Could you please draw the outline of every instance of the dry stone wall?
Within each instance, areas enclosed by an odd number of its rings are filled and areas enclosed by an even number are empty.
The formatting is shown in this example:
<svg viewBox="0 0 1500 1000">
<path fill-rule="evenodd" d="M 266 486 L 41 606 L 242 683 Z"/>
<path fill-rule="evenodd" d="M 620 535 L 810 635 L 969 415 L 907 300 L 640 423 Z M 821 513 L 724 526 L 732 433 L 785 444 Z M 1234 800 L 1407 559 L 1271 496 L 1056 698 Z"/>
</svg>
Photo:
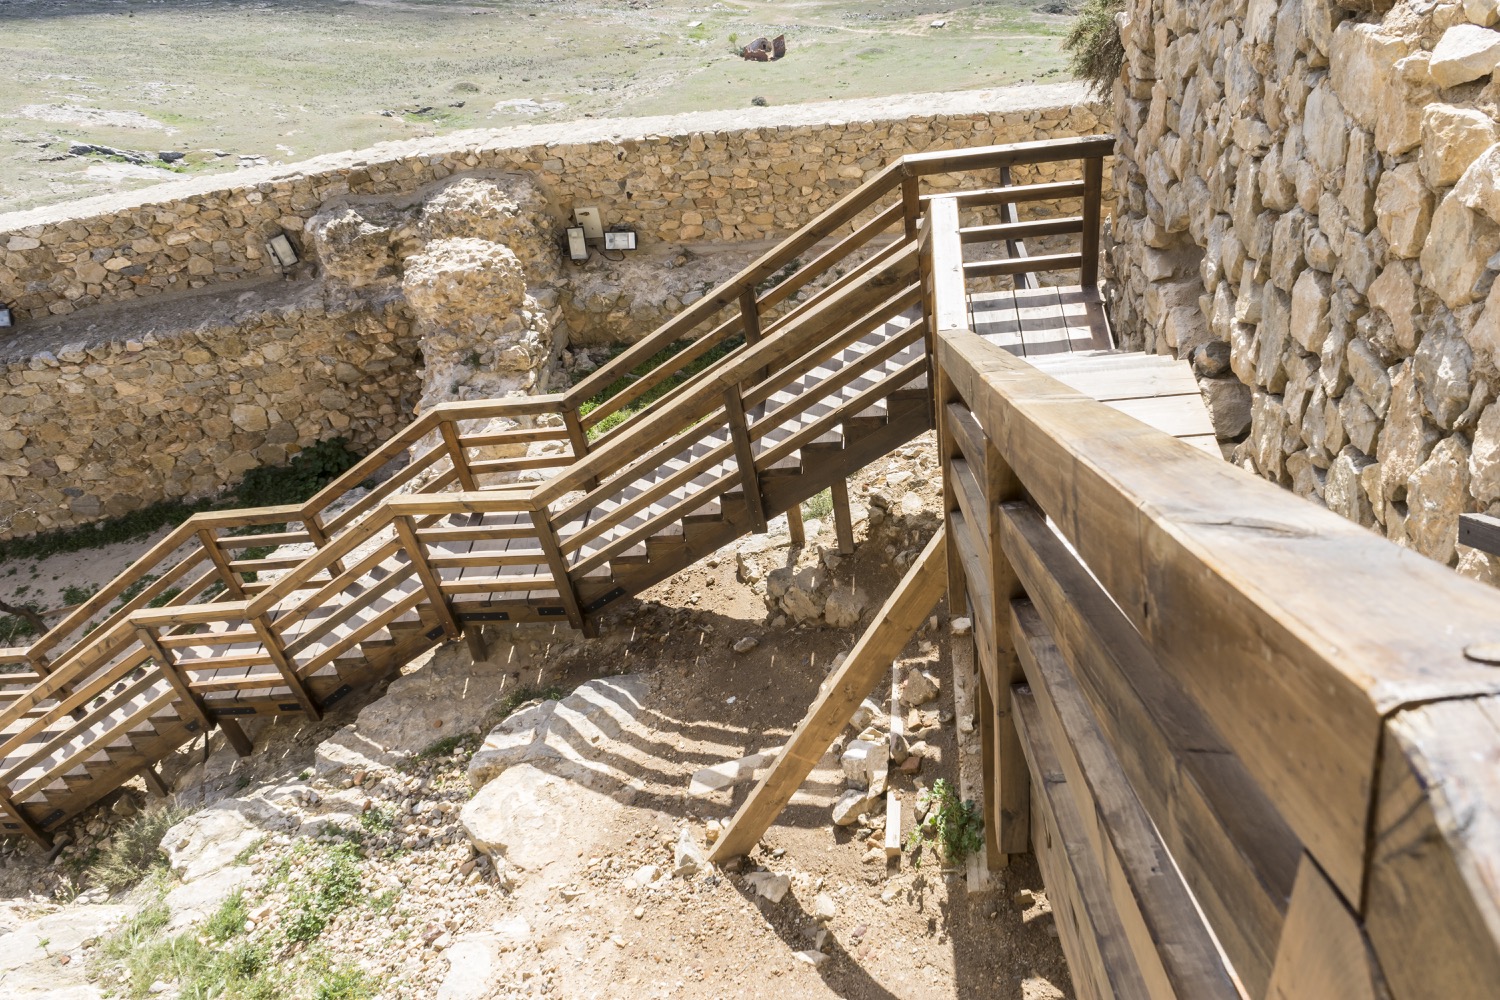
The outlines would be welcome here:
<svg viewBox="0 0 1500 1000">
<path fill-rule="evenodd" d="M 295 452 L 321 440 L 343 436 L 357 449 L 368 450 L 408 422 L 420 380 L 415 373 L 416 341 L 408 314 L 388 301 L 331 297 L 320 286 L 286 283 L 257 295 L 254 304 L 202 300 L 181 304 L 171 316 L 141 322 L 128 337 L 117 336 L 120 312 L 97 324 L 73 324 L 45 348 L 20 337 L 0 346 L 0 539 L 120 515 L 160 500 L 212 494 L 239 480 L 252 467 L 284 463 Z"/>
<path fill-rule="evenodd" d="M 0 301 L 13 307 L 22 321 L 217 284 L 269 278 L 281 273 L 263 249 L 267 238 L 283 232 L 302 250 L 307 222 L 335 199 L 374 196 L 396 199 L 459 173 L 526 174 L 534 179 L 554 209 L 555 234 L 575 205 L 598 205 L 608 224 L 630 225 L 640 232 L 642 245 L 757 240 L 786 234 L 817 214 L 893 158 L 905 152 L 1093 133 L 1108 115 L 1077 86 L 1067 85 L 818 104 L 460 133 L 329 156 L 283 167 L 267 167 L 176 182 L 118 196 L 0 216 Z M 633 305 L 633 296 L 602 267 L 606 288 L 565 303 L 574 323 L 629 318 L 635 311 L 662 313 L 659 304 Z"/>
<path fill-rule="evenodd" d="M 1224 435 L 1241 438 L 1234 459 L 1264 476 L 1419 551 L 1480 577 L 1494 573 L 1488 557 L 1455 544 L 1460 511 L 1494 509 L 1500 498 L 1500 370 L 1500 286 L 1493 281 L 1500 262 L 1500 6 L 1495 1 L 1277 0 L 1130 0 L 1119 19 L 1128 63 L 1113 93 L 1120 144 L 1114 170 L 1119 202 L 1109 256 L 1117 324 L 1155 350 L 1193 359 Z"/>
</svg>

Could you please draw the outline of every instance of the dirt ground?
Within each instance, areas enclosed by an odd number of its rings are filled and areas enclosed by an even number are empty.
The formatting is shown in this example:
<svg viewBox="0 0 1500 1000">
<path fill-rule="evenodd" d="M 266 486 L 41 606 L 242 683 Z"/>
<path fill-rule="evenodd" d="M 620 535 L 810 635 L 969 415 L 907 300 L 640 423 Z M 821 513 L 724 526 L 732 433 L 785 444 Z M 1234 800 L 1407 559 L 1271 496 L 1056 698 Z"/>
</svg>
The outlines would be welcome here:
<svg viewBox="0 0 1500 1000">
<path fill-rule="evenodd" d="M 804 0 L 466 0 L 0 0 L 0 213 L 155 183 L 182 173 L 215 172 L 466 128 L 746 107 L 755 97 L 773 105 L 1062 81 L 1068 76 L 1060 45 L 1071 17 L 1063 0 L 990 0 L 983 2 Z M 760 36 L 787 35 L 788 57 L 773 64 L 743 61 L 734 50 Z M 98 153 L 70 154 L 75 143 L 148 154 L 141 164 Z M 163 151 L 185 154 L 170 168 L 156 157 Z"/>
<path fill-rule="evenodd" d="M 882 491 L 898 512 L 872 530 L 861 524 L 857 554 L 834 562 L 833 584 L 861 589 L 870 600 L 860 625 L 846 629 L 774 621 L 761 594 L 738 578 L 735 544 L 622 606 L 603 621 L 602 637 L 588 641 L 558 629 L 532 627 L 526 634 L 545 654 L 541 668 L 513 672 L 491 696 L 498 702 L 517 686 L 571 688 L 597 677 L 626 673 L 650 679 L 645 789 L 608 829 L 583 830 L 558 849 L 559 862 L 545 870 L 545 884 L 525 883 L 512 893 L 449 879 L 470 849 L 438 824 L 432 847 L 370 856 L 365 883 L 398 888 L 401 900 L 387 917 L 352 910 L 324 934 L 337 958 L 370 967 L 384 985 L 379 997 L 432 997 L 450 964 L 425 929 L 447 929 L 452 939 L 522 919 L 529 943 L 506 956 L 491 996 L 644 997 L 935 998 L 986 996 L 1017 1000 L 1070 997 L 1071 987 L 1037 869 L 1029 856 L 994 874 L 984 892 L 968 893 L 961 872 L 870 856 L 863 831 L 832 826 L 827 803 L 842 789 L 817 771 L 743 866 L 690 879 L 665 878 L 646 888 L 628 880 L 645 865 L 671 872 L 674 841 L 684 827 L 702 837 L 709 820 L 727 821 L 750 785 L 718 799 L 685 794 L 694 770 L 785 742 L 840 654 L 847 653 L 901 575 L 901 562 L 935 529 L 938 494 L 923 448 L 874 464 L 850 484 L 857 506 Z M 183 800 L 306 779 L 318 743 L 354 718 L 360 706 L 350 705 L 309 727 L 282 720 L 256 735 L 257 754 L 241 762 L 216 744 L 207 764 L 201 746 L 188 747 L 169 768 Z M 940 604 L 897 663 L 922 663 L 941 679 L 937 728 L 916 778 L 892 772 L 892 785 L 910 805 L 919 781 L 956 780 L 957 747 L 946 609 Z M 13 900 L 51 895 L 68 869 L 68 850 L 56 865 L 25 845 L 0 860 L 0 894 Z M 462 753 L 432 762 L 406 780 L 421 782 L 420 798 L 452 800 L 451 827 L 468 795 Z M 743 876 L 757 866 L 792 877 L 792 891 L 777 904 L 759 896 Z M 295 839 L 266 846 L 253 863 L 259 876 L 295 845 Z M 809 546 L 832 549 L 832 530 L 810 522 Z M 328 803 L 352 791 L 312 782 Z M 777 564 L 798 554 L 784 543 L 766 555 Z M 796 955 L 820 948 L 827 958 L 817 968 Z M 746 655 L 730 651 L 745 636 L 759 641 Z M 108 827 L 103 811 L 80 824 Z M 873 696 L 889 705 L 888 681 Z"/>
</svg>

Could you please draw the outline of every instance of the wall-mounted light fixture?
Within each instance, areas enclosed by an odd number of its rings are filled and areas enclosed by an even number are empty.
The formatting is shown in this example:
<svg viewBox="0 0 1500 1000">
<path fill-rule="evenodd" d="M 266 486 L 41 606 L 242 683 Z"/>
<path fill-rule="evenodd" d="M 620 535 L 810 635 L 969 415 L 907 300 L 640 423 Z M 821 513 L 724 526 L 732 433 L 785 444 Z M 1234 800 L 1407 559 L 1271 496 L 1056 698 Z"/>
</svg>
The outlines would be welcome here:
<svg viewBox="0 0 1500 1000">
<path fill-rule="evenodd" d="M 0 329 L 4 329 L 13 327 L 14 323 L 12 311 L 8 306 L 0 306 Z"/>
<path fill-rule="evenodd" d="M 288 268 L 298 263 L 299 258 L 289 239 L 283 232 L 267 241 L 266 248 L 269 255 L 283 268 Z"/>
<path fill-rule="evenodd" d="M 604 233 L 604 249 L 609 250 L 635 250 L 637 246 L 637 235 L 634 230 L 624 229 L 615 229 Z"/>
</svg>

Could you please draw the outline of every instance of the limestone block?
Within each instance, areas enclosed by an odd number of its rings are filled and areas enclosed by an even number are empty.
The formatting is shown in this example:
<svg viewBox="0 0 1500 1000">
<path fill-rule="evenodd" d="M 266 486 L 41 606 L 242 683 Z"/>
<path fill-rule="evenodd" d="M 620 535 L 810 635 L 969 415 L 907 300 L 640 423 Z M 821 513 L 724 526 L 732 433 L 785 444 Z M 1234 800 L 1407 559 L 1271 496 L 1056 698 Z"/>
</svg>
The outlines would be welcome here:
<svg viewBox="0 0 1500 1000">
<path fill-rule="evenodd" d="M 1263 317 L 1256 330 L 1255 365 L 1254 383 L 1271 393 L 1279 393 L 1286 384 L 1286 375 L 1282 363 L 1290 333 L 1290 296 L 1269 283 L 1264 290 Z"/>
<path fill-rule="evenodd" d="M 1352 381 L 1359 389 L 1365 402 L 1377 416 L 1383 417 L 1388 411 L 1392 386 L 1390 376 L 1386 367 L 1366 341 L 1357 339 L 1350 342 L 1347 350 L 1348 366 Z"/>
<path fill-rule="evenodd" d="M 1422 116 L 1421 165 L 1428 184 L 1435 189 L 1453 185 L 1463 173 L 1486 149 L 1500 140 L 1500 125 L 1481 111 L 1444 104 L 1431 104 L 1424 108 Z"/>
<path fill-rule="evenodd" d="M 1257 392 L 1253 395 L 1251 430 L 1247 443 L 1250 447 L 1249 453 L 1259 474 L 1263 477 L 1274 482 L 1282 482 L 1285 478 L 1283 441 L 1286 425 L 1281 395 Z"/>
<path fill-rule="evenodd" d="M 1500 142 L 1489 147 L 1474 160 L 1461 176 L 1454 189 L 1456 195 L 1463 204 L 1472 211 L 1478 212 L 1493 222 L 1500 223 Z"/>
<path fill-rule="evenodd" d="M 1323 499 L 1329 509 L 1351 521 L 1368 526 L 1374 523 L 1373 509 L 1367 496 L 1360 483 L 1360 472 L 1374 464 L 1371 458 L 1353 447 L 1346 447 L 1338 455 L 1330 466 L 1324 485 Z"/>
<path fill-rule="evenodd" d="M 1451 429 L 1467 408 L 1470 397 L 1472 353 L 1467 343 L 1455 328 L 1450 317 L 1442 317 L 1442 321 L 1432 324 L 1418 346 L 1414 356 L 1414 368 L 1424 407 L 1432 420 L 1445 429 Z"/>
<path fill-rule="evenodd" d="M 1492 285 L 1478 319 L 1465 335 L 1472 350 L 1489 359 L 1491 364 L 1500 364 L 1500 281 Z"/>
<path fill-rule="evenodd" d="M 1407 485 L 1406 542 L 1414 549 L 1440 562 L 1450 564 L 1456 561 L 1458 515 L 1469 507 L 1469 446 L 1461 434 L 1443 439 L 1435 446 L 1427 459 L 1411 476 Z"/>
<path fill-rule="evenodd" d="M 1390 502 L 1404 502 L 1408 481 L 1426 459 L 1442 435 L 1424 416 L 1421 395 L 1414 370 L 1414 362 L 1408 360 L 1398 365 L 1392 375 L 1392 400 L 1389 415 L 1380 433 L 1380 439 L 1375 455 L 1380 465 L 1379 486 L 1381 499 Z"/>
<path fill-rule="evenodd" d="M 1463 0 L 1464 13 L 1469 22 L 1480 26 L 1487 27 L 1495 25 L 1500 19 L 1500 0 Z"/>
<path fill-rule="evenodd" d="M 1475 429 L 1472 448 L 1469 459 L 1470 488 L 1475 499 L 1484 504 L 1490 504 L 1500 501 L 1500 403 L 1493 403 L 1484 410 Z"/>
<path fill-rule="evenodd" d="M 1417 326 L 1418 314 L 1417 287 L 1411 275 L 1411 268 L 1402 261 L 1393 261 L 1368 288 L 1368 299 L 1372 308 L 1382 311 L 1390 320 L 1399 346 L 1405 355 L 1415 350 L 1418 334 Z"/>
<path fill-rule="evenodd" d="M 1500 33 L 1476 24 L 1466 23 L 1452 26 L 1445 31 L 1433 51 L 1429 69 L 1432 79 L 1439 87 L 1449 88 L 1489 76 L 1500 62 Z"/>
<path fill-rule="evenodd" d="M 1339 415 L 1346 434 L 1354 447 L 1367 454 L 1376 454 L 1383 423 L 1364 400 L 1363 394 L 1357 387 L 1351 386 L 1339 400 Z"/>
<path fill-rule="evenodd" d="M 1424 285 L 1434 290 L 1450 309 L 1480 300 L 1486 293 L 1495 274 L 1487 269 L 1487 262 L 1500 248 L 1500 226 L 1466 207 L 1456 195 L 1450 192 L 1439 205 L 1420 257 Z"/>
<path fill-rule="evenodd" d="M 1296 281 L 1292 290 L 1291 303 L 1290 330 L 1292 338 L 1305 350 L 1313 354 L 1320 353 L 1330 328 L 1329 311 L 1332 282 L 1331 277 L 1316 270 L 1309 269 L 1303 271 Z"/>
<path fill-rule="evenodd" d="M 1349 119 L 1332 85 L 1325 80 L 1313 89 L 1306 102 L 1303 132 L 1308 160 L 1326 174 L 1341 172 L 1345 166 L 1347 154 Z"/>
<path fill-rule="evenodd" d="M 1435 98 L 1437 92 L 1431 83 L 1428 68 L 1430 53 L 1418 52 L 1396 62 L 1394 75 L 1381 90 L 1375 130 L 1376 147 L 1386 156 L 1401 156 L 1421 143 L 1422 110 Z"/>
<path fill-rule="evenodd" d="M 1395 63 L 1416 49 L 1415 40 L 1389 33 L 1382 24 L 1345 21 L 1335 29 L 1329 57 L 1331 86 L 1352 118 L 1366 129 L 1375 129 L 1383 89 L 1389 84 Z"/>
<path fill-rule="evenodd" d="M 1217 439 L 1223 440 L 1235 440 L 1245 433 L 1251 422 L 1252 390 L 1236 378 L 1200 378 L 1199 387 L 1208 409 Z"/>
<path fill-rule="evenodd" d="M 1430 227 L 1433 199 L 1416 164 L 1405 163 L 1381 174 L 1376 188 L 1375 215 L 1379 232 L 1387 241 L 1393 254 L 1405 258 L 1414 258 L 1419 255 Z"/>
</svg>

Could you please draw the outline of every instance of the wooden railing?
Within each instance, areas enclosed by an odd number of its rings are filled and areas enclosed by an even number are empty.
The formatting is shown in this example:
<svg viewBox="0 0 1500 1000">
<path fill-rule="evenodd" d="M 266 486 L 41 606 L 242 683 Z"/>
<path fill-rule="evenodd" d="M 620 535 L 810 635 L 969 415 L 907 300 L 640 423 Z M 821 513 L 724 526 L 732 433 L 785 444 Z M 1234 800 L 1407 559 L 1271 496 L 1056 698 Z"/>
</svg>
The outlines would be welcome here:
<svg viewBox="0 0 1500 1000">
<path fill-rule="evenodd" d="M 940 446 L 944 459 L 950 609 L 972 614 L 979 672 L 990 859 L 1035 850 L 1079 997 L 1479 998 L 1500 989 L 1500 594 L 1064 386 L 967 329 L 957 206 L 929 202 Z"/>
<path fill-rule="evenodd" d="M 983 188 L 1013 166 L 1073 160 L 1081 176 L 1099 178 L 1110 136 L 906 156 L 650 336 L 560 395 L 443 404 L 432 409 L 303 505 L 196 515 L 27 649 L 2 651 L 0 661 L 24 666 L 0 694 L 0 828 L 45 840 L 48 830 L 195 733 L 217 725 L 242 752 L 249 747 L 232 716 L 293 710 L 314 717 L 350 690 L 360 647 L 403 622 L 432 642 L 464 633 L 462 605 L 478 596 L 512 591 L 578 626 L 625 589 L 589 590 L 596 575 L 623 564 L 662 528 L 740 496 L 747 530 L 763 530 L 770 510 L 794 509 L 798 498 L 773 486 L 779 466 L 878 404 L 930 379 L 932 334 L 923 268 L 932 248 L 919 246 L 924 177 L 959 174 L 944 186 L 981 186 L 977 201 L 1008 205 L 1034 196 L 1026 184 Z M 503 552 L 452 553 L 439 546 L 461 540 L 507 543 Z M 379 468 L 409 452 L 409 464 L 367 493 L 361 487 Z M 1086 198 L 1087 186 L 1036 185 L 1049 198 Z M 930 398 L 924 388 L 918 419 L 901 431 L 909 436 L 931 424 Z M 592 409 L 583 406 L 632 371 L 636 381 Z M 686 340 L 690 345 L 642 372 L 643 363 Z M 637 412 L 621 425 L 600 426 L 629 407 Z M 816 383 L 791 393 L 792 382 L 813 375 Z M 723 356 L 705 366 L 698 361 L 717 347 Z M 268 556 L 245 555 L 248 548 L 274 547 Z M 804 265 L 800 257 L 832 242 Z"/>
</svg>

